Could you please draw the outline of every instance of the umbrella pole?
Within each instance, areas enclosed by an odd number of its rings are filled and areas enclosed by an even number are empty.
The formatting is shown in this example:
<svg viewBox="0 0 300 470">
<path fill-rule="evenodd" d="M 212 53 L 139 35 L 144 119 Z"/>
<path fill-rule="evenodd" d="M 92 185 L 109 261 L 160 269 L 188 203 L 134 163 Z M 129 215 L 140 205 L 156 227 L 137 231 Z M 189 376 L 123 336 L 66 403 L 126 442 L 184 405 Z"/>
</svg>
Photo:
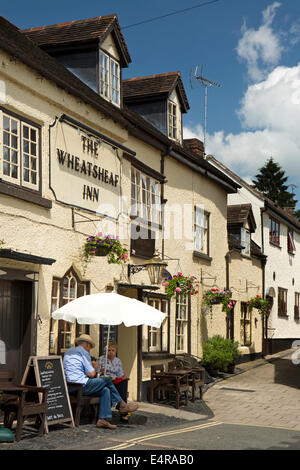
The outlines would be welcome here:
<svg viewBox="0 0 300 470">
<path fill-rule="evenodd" d="M 108 351 L 109 338 L 110 334 L 110 325 L 108 325 L 107 342 L 105 356 L 105 361 L 104 376 L 106 376 L 107 363 Z"/>
</svg>

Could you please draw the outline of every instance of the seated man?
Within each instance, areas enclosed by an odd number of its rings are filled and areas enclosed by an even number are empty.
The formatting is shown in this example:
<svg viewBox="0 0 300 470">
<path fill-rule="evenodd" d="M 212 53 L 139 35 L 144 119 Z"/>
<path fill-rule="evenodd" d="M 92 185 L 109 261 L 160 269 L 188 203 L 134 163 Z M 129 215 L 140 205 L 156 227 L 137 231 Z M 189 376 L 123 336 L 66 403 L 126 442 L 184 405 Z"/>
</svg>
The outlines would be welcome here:
<svg viewBox="0 0 300 470">
<path fill-rule="evenodd" d="M 82 391 L 83 395 L 100 396 L 99 405 L 98 420 L 96 425 L 97 427 L 113 429 L 117 427 L 105 420 L 112 417 L 111 409 L 111 405 L 118 405 L 119 411 L 125 415 L 129 412 L 135 411 L 139 405 L 131 405 L 124 402 L 112 382 L 108 377 L 96 378 L 97 374 L 92 364 L 90 356 L 90 350 L 95 347 L 95 344 L 90 336 L 84 334 L 75 340 L 76 347 L 71 348 L 64 354 L 63 363 L 67 382 L 82 383 L 83 387 Z"/>
</svg>

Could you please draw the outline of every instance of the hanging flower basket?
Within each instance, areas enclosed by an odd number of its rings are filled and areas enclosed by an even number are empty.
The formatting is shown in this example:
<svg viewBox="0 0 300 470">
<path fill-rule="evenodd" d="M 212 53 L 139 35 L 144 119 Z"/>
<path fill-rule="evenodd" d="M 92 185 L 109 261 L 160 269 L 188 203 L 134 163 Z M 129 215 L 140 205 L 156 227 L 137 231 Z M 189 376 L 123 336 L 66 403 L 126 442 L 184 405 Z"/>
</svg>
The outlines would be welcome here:
<svg viewBox="0 0 300 470">
<path fill-rule="evenodd" d="M 165 280 L 162 284 L 165 288 L 165 292 L 168 298 L 174 297 L 172 296 L 177 295 L 193 295 L 198 294 L 198 289 L 197 291 L 198 284 L 196 284 L 196 276 L 185 276 L 179 271 L 177 274 L 165 279 Z"/>
<path fill-rule="evenodd" d="M 84 254 L 87 262 L 93 256 L 108 256 L 108 264 L 119 264 L 127 262 L 129 257 L 128 250 L 120 243 L 119 238 L 111 235 L 104 235 L 100 232 L 95 236 L 91 236 L 87 238 L 84 247 Z"/>
<path fill-rule="evenodd" d="M 258 310 L 260 314 L 268 316 L 270 313 L 270 306 L 268 300 L 262 298 L 261 296 L 257 295 L 256 296 L 250 299 L 247 303 L 249 307 L 250 313 L 253 309 L 254 308 Z"/>
<path fill-rule="evenodd" d="M 211 308 L 212 308 L 213 305 L 222 304 L 222 311 L 229 313 L 233 308 L 235 304 L 235 302 L 230 299 L 231 295 L 231 291 L 221 290 L 217 289 L 211 289 L 205 292 L 202 298 L 203 303 Z"/>
</svg>

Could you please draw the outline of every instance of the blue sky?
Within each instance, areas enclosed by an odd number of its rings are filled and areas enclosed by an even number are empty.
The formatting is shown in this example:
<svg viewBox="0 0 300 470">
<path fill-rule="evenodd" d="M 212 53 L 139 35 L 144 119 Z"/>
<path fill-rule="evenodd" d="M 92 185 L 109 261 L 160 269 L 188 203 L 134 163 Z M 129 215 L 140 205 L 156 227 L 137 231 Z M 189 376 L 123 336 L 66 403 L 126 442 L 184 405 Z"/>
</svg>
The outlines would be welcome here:
<svg viewBox="0 0 300 470">
<path fill-rule="evenodd" d="M 290 177 L 288 182 L 297 185 L 296 196 L 300 201 L 300 133 L 297 126 L 300 121 L 300 66 L 299 61 L 300 25 L 300 2 L 296 0 L 269 1 L 265 0 L 219 0 L 214 3 L 133 27 L 126 27 L 142 21 L 199 5 L 205 2 L 200 0 L 115 0 L 105 1 L 53 0 L 49 2 L 15 0 L 1 5 L 1 15 L 20 28 L 44 25 L 115 13 L 118 17 L 133 62 L 122 72 L 125 78 L 180 70 L 191 109 L 184 117 L 184 136 L 188 137 L 195 136 L 203 140 L 204 106 L 204 89 L 200 86 L 192 88 L 190 82 L 191 71 L 202 64 L 204 76 L 222 85 L 221 88 L 208 88 L 207 137 L 207 153 L 212 153 L 241 176 L 249 181 L 270 155 L 279 163 Z"/>
</svg>

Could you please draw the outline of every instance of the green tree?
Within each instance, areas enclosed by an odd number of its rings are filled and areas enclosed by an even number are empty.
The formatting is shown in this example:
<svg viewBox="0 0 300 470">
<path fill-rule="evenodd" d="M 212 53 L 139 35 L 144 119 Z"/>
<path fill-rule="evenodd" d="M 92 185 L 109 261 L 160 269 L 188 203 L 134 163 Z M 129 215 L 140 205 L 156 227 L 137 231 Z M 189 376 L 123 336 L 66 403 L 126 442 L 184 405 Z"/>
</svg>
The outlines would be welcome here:
<svg viewBox="0 0 300 470">
<path fill-rule="evenodd" d="M 271 156 L 267 161 L 263 167 L 259 168 L 259 173 L 255 176 L 256 180 L 252 180 L 254 187 L 279 206 L 282 207 L 295 207 L 297 202 L 294 198 L 294 195 L 288 191 L 288 186 L 286 183 L 288 178 L 285 174 L 285 172 L 278 163 L 275 162 Z"/>
</svg>

